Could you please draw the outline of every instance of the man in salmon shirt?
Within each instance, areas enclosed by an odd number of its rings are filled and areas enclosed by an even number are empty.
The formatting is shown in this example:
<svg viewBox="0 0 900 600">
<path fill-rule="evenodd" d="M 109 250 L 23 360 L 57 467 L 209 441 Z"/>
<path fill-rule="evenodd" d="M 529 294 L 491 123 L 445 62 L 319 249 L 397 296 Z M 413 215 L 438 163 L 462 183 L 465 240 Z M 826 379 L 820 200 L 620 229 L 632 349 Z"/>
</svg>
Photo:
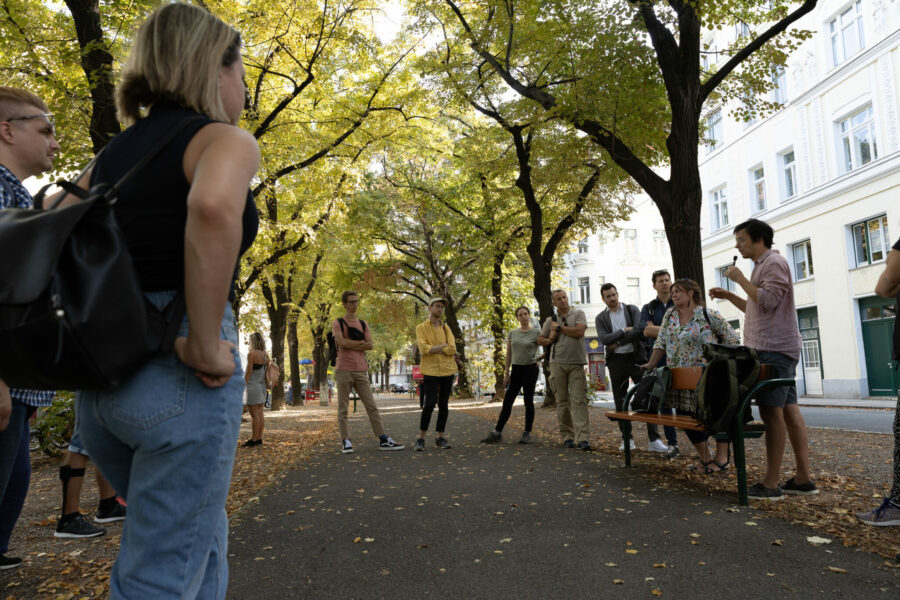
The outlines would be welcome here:
<svg viewBox="0 0 900 600">
<path fill-rule="evenodd" d="M 346 454 L 353 453 L 354 449 L 349 435 L 348 418 L 349 397 L 351 389 L 355 389 L 366 410 L 373 432 L 380 439 L 379 450 L 403 450 L 405 446 L 398 444 L 385 433 L 377 406 L 374 399 L 368 377 L 368 366 L 365 355 L 366 351 L 372 349 L 373 345 L 369 327 L 356 316 L 359 305 L 359 295 L 353 291 L 344 291 L 341 298 L 346 315 L 334 321 L 332 331 L 338 349 L 335 365 L 335 379 L 338 390 L 338 423 L 342 442 L 341 453 Z"/>
</svg>

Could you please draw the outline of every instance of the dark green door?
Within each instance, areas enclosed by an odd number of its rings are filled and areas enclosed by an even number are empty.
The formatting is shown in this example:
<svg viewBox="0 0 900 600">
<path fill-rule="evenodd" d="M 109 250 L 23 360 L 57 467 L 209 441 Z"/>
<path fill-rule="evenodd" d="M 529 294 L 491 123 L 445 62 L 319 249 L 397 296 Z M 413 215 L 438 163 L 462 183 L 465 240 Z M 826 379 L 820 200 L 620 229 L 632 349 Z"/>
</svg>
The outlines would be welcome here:
<svg viewBox="0 0 900 600">
<path fill-rule="evenodd" d="M 896 396 L 900 387 L 900 365 L 892 360 L 892 341 L 896 315 L 896 304 L 894 300 L 876 297 L 860 299 L 863 340 L 870 396 Z"/>
</svg>

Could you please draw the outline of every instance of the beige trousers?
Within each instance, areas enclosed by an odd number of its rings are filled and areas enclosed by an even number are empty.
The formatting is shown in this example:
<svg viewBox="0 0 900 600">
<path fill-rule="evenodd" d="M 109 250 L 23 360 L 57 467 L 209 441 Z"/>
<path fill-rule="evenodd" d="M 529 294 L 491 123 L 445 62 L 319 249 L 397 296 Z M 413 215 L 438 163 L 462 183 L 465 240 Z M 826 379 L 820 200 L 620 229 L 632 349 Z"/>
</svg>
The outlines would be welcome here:
<svg viewBox="0 0 900 600">
<path fill-rule="evenodd" d="M 334 374 L 338 395 L 338 425 L 342 440 L 349 438 L 348 415 L 348 409 L 351 389 L 355 389 L 366 410 L 374 434 L 379 437 L 385 434 L 378 409 L 375 403 L 367 373 L 362 371 L 335 370 Z"/>
</svg>

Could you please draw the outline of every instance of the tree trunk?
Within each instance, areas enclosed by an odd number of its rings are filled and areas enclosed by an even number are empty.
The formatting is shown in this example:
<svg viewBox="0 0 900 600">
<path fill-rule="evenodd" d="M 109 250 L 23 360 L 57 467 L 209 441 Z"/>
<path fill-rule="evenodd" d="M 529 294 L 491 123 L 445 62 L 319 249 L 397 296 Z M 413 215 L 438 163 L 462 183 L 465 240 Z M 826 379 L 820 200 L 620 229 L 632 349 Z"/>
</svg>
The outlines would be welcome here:
<svg viewBox="0 0 900 600">
<path fill-rule="evenodd" d="M 284 364 L 284 344 L 286 333 L 289 308 L 289 295 L 283 274 L 278 273 L 273 277 L 274 283 L 274 291 L 266 279 L 262 279 L 262 289 L 270 324 L 271 360 L 274 360 L 281 370 L 281 375 L 271 392 L 271 410 L 284 410 L 284 392 L 283 383 L 285 375 Z"/>
<path fill-rule="evenodd" d="M 393 353 L 389 352 L 385 352 L 385 357 L 382 363 L 382 392 L 390 392 L 390 370 L 391 362 L 393 357 Z"/>
<path fill-rule="evenodd" d="M 502 266 L 507 252 L 498 252 L 494 254 L 493 272 L 491 283 L 492 310 L 491 329 L 493 337 L 493 368 L 495 379 L 495 394 L 491 401 L 499 401 L 503 399 L 504 391 L 505 361 L 505 340 L 503 324 L 502 286 L 503 280 Z"/>
<path fill-rule="evenodd" d="M 114 100 L 113 67 L 113 57 L 104 38 L 99 7 L 99 0 L 66 0 L 66 4 L 72 16 L 81 51 L 81 65 L 89 84 L 92 103 L 90 134 L 94 154 L 98 152 L 117 134 L 121 131 L 116 115 L 116 109 Z"/>
<path fill-rule="evenodd" d="M 446 322 L 454 336 L 457 355 L 462 363 L 463 367 L 459 370 L 458 385 L 458 395 L 461 397 L 470 397 L 472 393 L 465 367 L 467 363 L 465 352 L 465 344 L 462 331 L 454 309 L 453 303 L 448 300 L 446 311 Z"/>
<path fill-rule="evenodd" d="M 290 367 L 290 380 L 294 406 L 298 406 L 302 402 L 302 398 L 297 399 L 301 389 L 301 379 L 300 374 L 301 368 L 299 364 L 299 353 L 297 329 L 297 313 L 292 310 L 289 314 L 287 322 L 288 360 Z"/>
</svg>

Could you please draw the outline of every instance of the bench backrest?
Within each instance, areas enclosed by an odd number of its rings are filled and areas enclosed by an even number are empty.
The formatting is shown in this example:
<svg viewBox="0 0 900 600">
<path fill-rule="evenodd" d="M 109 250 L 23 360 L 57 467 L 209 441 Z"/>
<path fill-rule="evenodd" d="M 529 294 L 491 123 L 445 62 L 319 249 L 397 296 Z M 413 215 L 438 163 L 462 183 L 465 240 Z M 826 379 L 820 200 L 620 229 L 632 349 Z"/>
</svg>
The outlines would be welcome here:
<svg viewBox="0 0 900 600">
<path fill-rule="evenodd" d="M 671 385 L 673 389 L 682 390 L 695 390 L 703 371 L 703 367 L 699 366 L 694 367 L 683 367 L 670 369 L 671 373 Z M 766 380 L 773 378 L 774 372 L 772 365 L 764 364 L 761 367 L 757 383 Z"/>
</svg>

